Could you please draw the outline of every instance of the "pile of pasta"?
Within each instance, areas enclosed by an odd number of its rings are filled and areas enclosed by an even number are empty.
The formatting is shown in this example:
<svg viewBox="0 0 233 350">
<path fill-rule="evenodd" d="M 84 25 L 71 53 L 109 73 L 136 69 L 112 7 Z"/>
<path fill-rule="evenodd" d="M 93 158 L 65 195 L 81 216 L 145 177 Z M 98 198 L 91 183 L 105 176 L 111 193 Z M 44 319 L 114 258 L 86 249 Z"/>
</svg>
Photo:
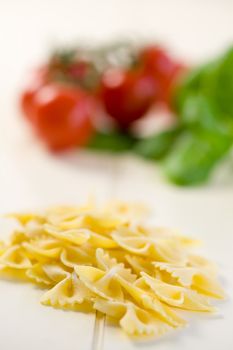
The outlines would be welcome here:
<svg viewBox="0 0 233 350">
<path fill-rule="evenodd" d="M 206 312 L 214 312 L 215 308 L 210 303 L 211 298 L 221 299 L 225 296 L 217 278 L 217 267 L 206 259 L 192 252 L 198 241 L 181 235 L 170 229 L 149 226 L 144 223 L 146 212 L 141 206 L 124 203 L 112 203 L 105 206 L 99 206 L 92 202 L 80 206 L 63 206 L 51 208 L 39 213 L 22 213 L 8 215 L 17 220 L 18 224 L 7 241 L 0 244 L 0 273 L 32 282 L 46 289 L 41 298 L 41 304 L 79 311 L 98 311 L 106 315 L 109 320 L 115 320 L 130 335 L 149 335 L 160 336 L 172 329 L 183 327 L 186 323 L 182 310 Z"/>
</svg>

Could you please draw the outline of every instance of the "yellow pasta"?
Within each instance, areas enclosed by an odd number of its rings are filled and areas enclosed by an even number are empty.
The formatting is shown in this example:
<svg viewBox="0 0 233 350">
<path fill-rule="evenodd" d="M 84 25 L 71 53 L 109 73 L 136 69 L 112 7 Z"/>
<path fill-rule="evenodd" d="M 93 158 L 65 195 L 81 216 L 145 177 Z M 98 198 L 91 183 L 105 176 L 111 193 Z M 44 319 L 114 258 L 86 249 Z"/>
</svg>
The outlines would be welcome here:
<svg viewBox="0 0 233 350">
<path fill-rule="evenodd" d="M 45 232 L 55 238 L 59 240 L 75 244 L 76 245 L 81 245 L 87 242 L 90 237 L 90 233 L 89 230 L 85 229 L 71 229 L 65 230 L 59 227 L 53 226 L 45 223 L 44 228 Z"/>
<path fill-rule="evenodd" d="M 109 271 L 114 268 L 116 272 L 116 276 L 120 276 L 132 283 L 136 280 L 136 275 L 132 274 L 131 270 L 126 268 L 125 268 L 124 264 L 120 263 L 119 264 L 115 258 L 110 258 L 110 256 L 101 249 L 99 247 L 96 251 L 96 256 L 97 264 L 102 270 Z"/>
<path fill-rule="evenodd" d="M 113 239 L 117 242 L 117 244 L 125 250 L 133 254 L 144 256 L 148 257 L 153 260 L 169 262 L 174 263 L 182 263 L 186 261 L 186 253 L 183 249 L 182 251 L 179 241 L 166 237 L 153 237 L 141 235 L 128 235 L 124 232 L 117 232 L 112 234 Z"/>
<path fill-rule="evenodd" d="M 211 312 L 216 310 L 209 304 L 209 300 L 196 292 L 190 289 L 178 286 L 168 284 L 158 279 L 152 277 L 143 272 L 142 273 L 142 280 L 146 285 L 150 287 L 158 298 L 162 301 L 171 306 L 179 307 L 179 308 L 196 311 L 207 311 Z M 137 282 L 140 283 L 140 278 Z"/>
<path fill-rule="evenodd" d="M 30 279 L 35 283 L 44 285 L 49 286 L 53 285 L 53 283 L 52 281 L 46 273 L 43 268 L 43 265 L 39 263 L 38 264 L 34 264 L 31 268 L 27 269 L 26 274 L 28 277 Z"/>
<path fill-rule="evenodd" d="M 27 256 L 25 251 L 23 247 L 19 245 L 15 245 L 8 247 L 0 257 L 0 264 L 1 268 L 8 267 L 15 269 L 25 269 L 29 268 L 33 265 L 32 264 L 30 260 Z"/>
<path fill-rule="evenodd" d="M 138 276 L 140 276 L 140 273 L 143 271 L 153 276 L 155 272 L 154 270 L 155 270 L 153 266 L 150 261 L 151 260 L 137 256 L 127 255 L 125 256 L 127 261 L 135 273 L 137 273 Z"/>
<path fill-rule="evenodd" d="M 69 245 L 65 247 L 64 247 L 60 255 L 60 261 L 66 266 L 70 268 L 74 268 L 75 266 L 82 265 L 92 265 L 94 262 L 94 256 L 92 256 L 96 253 L 94 251 L 90 249 L 89 252 L 84 247 L 80 247 Z"/>
<path fill-rule="evenodd" d="M 38 241 L 30 243 L 28 242 L 24 242 L 22 243 L 22 247 L 24 248 L 27 253 L 28 256 L 31 257 L 32 261 L 35 257 L 38 261 L 50 260 L 52 259 L 56 260 L 60 255 L 61 251 L 61 247 L 52 247 L 52 248 L 44 246 L 40 246 Z"/>
<path fill-rule="evenodd" d="M 117 269 L 114 267 L 107 272 L 105 272 L 97 268 L 88 266 L 78 266 L 80 267 L 75 267 L 75 271 L 80 279 L 88 289 L 94 293 L 98 296 L 102 297 L 109 300 L 124 300 L 124 294 L 122 289 L 116 278 L 115 273 Z"/>
<path fill-rule="evenodd" d="M 77 304 L 82 304 L 84 301 L 93 297 L 90 291 L 83 284 L 77 277 L 75 274 L 70 274 L 59 282 L 52 288 L 45 293 L 41 298 L 41 302 L 42 304 L 56 307 L 60 307 L 75 308 Z"/>
<path fill-rule="evenodd" d="M 29 281 L 47 289 L 41 298 L 41 303 L 45 305 L 79 311 L 88 309 L 90 311 L 98 310 L 118 323 L 121 328 L 129 335 L 158 337 L 175 328 L 184 327 L 187 323 L 181 310 L 214 313 L 215 309 L 210 300 L 214 298 L 220 299 L 225 296 L 218 280 L 217 266 L 193 251 L 200 242 L 194 239 L 180 235 L 176 230 L 159 227 L 151 227 L 144 223 L 149 210 L 140 205 L 116 202 L 100 207 L 92 199 L 82 206 L 63 206 L 50 208 L 38 213 L 15 213 L 7 216 L 16 220 L 19 225 L 11 234 L 9 241 L 0 242 L 0 271 L 1 275 L 19 278 Z"/>
<path fill-rule="evenodd" d="M 164 334 L 169 330 L 169 326 L 156 317 L 156 315 L 141 308 L 131 302 L 110 301 L 98 298 L 96 298 L 94 304 L 94 308 L 100 311 L 110 317 L 118 320 L 120 325 L 128 334 L 133 335 L 148 335 L 152 334 L 158 337 Z"/>
<path fill-rule="evenodd" d="M 174 279 L 176 279 L 179 284 L 183 286 L 195 289 L 201 293 L 206 294 L 212 297 L 221 299 L 224 298 L 224 293 L 222 288 L 217 279 L 202 268 L 199 268 L 187 266 L 178 266 L 171 264 L 166 263 L 154 262 L 154 266 L 160 270 L 166 272 L 171 275 Z"/>
<path fill-rule="evenodd" d="M 122 287 L 129 293 L 132 298 L 137 304 L 143 308 L 147 309 L 154 312 L 160 318 L 165 322 L 174 327 L 180 327 L 186 324 L 185 320 L 181 318 L 178 314 L 169 307 L 164 304 L 160 302 L 156 295 L 149 291 L 145 291 L 141 288 L 137 287 L 137 286 L 134 282 L 134 285 L 118 275 L 117 279 Z"/>
</svg>

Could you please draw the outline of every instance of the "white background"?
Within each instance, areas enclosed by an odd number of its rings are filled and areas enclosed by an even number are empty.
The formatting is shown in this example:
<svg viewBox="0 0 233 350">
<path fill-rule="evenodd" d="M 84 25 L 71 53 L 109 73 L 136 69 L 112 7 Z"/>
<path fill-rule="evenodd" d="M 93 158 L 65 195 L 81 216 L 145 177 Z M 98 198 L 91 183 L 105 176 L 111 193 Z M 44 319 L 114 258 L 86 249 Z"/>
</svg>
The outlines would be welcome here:
<svg viewBox="0 0 233 350">
<path fill-rule="evenodd" d="M 219 262 L 223 280 L 230 298 L 233 290 L 233 259 L 232 255 L 233 235 L 233 188 L 232 173 L 228 169 L 233 168 L 231 160 L 224 163 L 207 186 L 193 189 L 179 189 L 166 184 L 162 179 L 156 166 L 128 156 L 120 157 L 100 156 L 79 152 L 58 156 L 49 155 L 41 144 L 35 140 L 21 118 L 17 105 L 17 94 L 25 79 L 25 74 L 29 67 L 43 59 L 48 51 L 59 43 L 72 42 L 80 38 L 93 41 L 100 41 L 117 37 L 153 38 L 165 44 L 175 54 L 194 63 L 202 61 L 219 52 L 233 42 L 233 2 L 229 0 L 100 0 L 96 1 L 84 0 L 0 0 L 0 183 L 1 213 L 9 211 L 40 207 L 50 204 L 77 202 L 84 200 L 89 193 L 95 193 L 98 199 L 102 200 L 110 197 L 143 200 L 154 208 L 155 218 L 170 226 L 178 227 L 185 233 L 201 238 L 205 241 L 205 253 Z M 41 292 L 29 286 L 0 281 L 0 350 L 26 349 L 71 349 L 90 350 L 94 324 L 94 316 L 43 308 L 38 302 Z M 169 350 L 184 349 L 230 350 L 233 345 L 233 336 L 232 332 L 233 316 L 232 299 L 229 300 L 221 304 L 219 315 L 213 318 L 205 318 L 198 322 L 194 320 L 188 329 L 172 335 L 156 343 L 138 344 L 131 341 L 117 329 L 105 328 L 104 349 L 148 349 Z"/>
</svg>

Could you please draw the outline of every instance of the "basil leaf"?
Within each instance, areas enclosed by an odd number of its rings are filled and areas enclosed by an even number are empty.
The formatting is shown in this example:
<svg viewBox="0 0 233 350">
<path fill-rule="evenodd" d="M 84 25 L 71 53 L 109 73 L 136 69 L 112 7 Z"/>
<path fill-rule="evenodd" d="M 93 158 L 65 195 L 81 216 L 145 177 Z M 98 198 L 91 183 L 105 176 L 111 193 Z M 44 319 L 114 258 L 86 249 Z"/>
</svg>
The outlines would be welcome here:
<svg viewBox="0 0 233 350">
<path fill-rule="evenodd" d="M 155 160 L 163 158 L 173 146 L 174 143 L 177 137 L 180 133 L 182 129 L 183 128 L 179 125 L 149 137 L 141 140 L 136 144 L 134 148 L 134 152 L 143 157 L 149 159 Z"/>
<path fill-rule="evenodd" d="M 197 69 L 187 76 L 181 85 L 177 90 L 175 96 L 175 105 L 177 113 L 185 131 L 178 138 L 178 140 L 167 156 L 163 165 L 166 176 L 173 182 L 180 185 L 190 185 L 200 183 L 206 181 L 214 168 L 218 163 L 229 151 L 233 143 L 233 47 L 224 54 L 224 55 L 213 61 Z"/>
<path fill-rule="evenodd" d="M 188 131 L 182 134 L 172 150 L 166 158 L 163 164 L 163 170 L 167 178 L 174 183 L 180 185 L 195 185 L 206 181 L 221 158 L 228 152 L 232 145 L 233 141 L 232 136 L 200 129 L 201 130 L 196 130 Z"/>
<path fill-rule="evenodd" d="M 114 132 L 105 133 L 101 132 L 96 132 L 96 133 L 91 140 L 87 147 L 88 148 L 92 150 L 99 151 L 112 152 L 116 153 L 131 150 L 134 145 L 136 141 L 136 139 L 132 136 L 128 134 L 114 131 Z"/>
</svg>

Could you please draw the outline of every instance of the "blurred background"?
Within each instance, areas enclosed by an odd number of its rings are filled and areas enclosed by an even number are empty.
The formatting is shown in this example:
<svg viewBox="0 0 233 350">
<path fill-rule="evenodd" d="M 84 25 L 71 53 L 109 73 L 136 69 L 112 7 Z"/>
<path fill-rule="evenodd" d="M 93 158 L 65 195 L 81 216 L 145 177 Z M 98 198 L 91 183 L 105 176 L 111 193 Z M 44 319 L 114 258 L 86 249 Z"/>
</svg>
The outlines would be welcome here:
<svg viewBox="0 0 233 350">
<path fill-rule="evenodd" d="M 100 200 L 115 198 L 144 201 L 153 207 L 156 220 L 170 226 L 177 227 L 187 233 L 203 239 L 207 242 L 209 256 L 213 258 L 222 265 L 227 273 L 232 273 L 232 244 L 233 219 L 232 215 L 233 199 L 233 164 L 231 152 L 232 126 L 229 115 L 211 104 L 215 99 L 215 94 L 232 111 L 233 99 L 230 94 L 233 90 L 233 60 L 231 51 L 226 51 L 233 45 L 233 0 L 227 0 L 92 0 L 0 0 L 0 43 L 1 47 L 0 74 L 0 187 L 1 202 L 0 212 L 37 208 L 53 204 L 82 202 L 89 194 L 93 194 Z M 41 138 L 36 135 L 21 109 L 19 101 L 30 73 L 31 68 L 39 66 L 49 58 L 54 49 L 78 45 L 100 45 L 124 38 L 141 43 L 148 42 L 164 47 L 172 58 L 186 67 L 188 72 L 220 56 L 220 60 L 204 72 L 204 80 L 196 74 L 198 84 L 184 85 L 184 96 L 190 92 L 200 99 L 195 116 L 208 116 L 199 120 L 187 132 L 201 137 L 200 148 L 196 147 L 196 137 L 190 147 L 191 151 L 186 157 L 175 158 L 179 164 L 190 165 L 192 176 L 192 159 L 197 160 L 196 174 L 200 173 L 219 158 L 218 165 L 207 180 L 193 186 L 190 182 L 184 186 L 177 186 L 172 176 L 168 179 L 164 176 L 163 165 L 151 157 L 141 157 L 131 152 L 98 152 L 74 147 L 63 152 L 51 152 Z M 231 341 L 231 333 L 224 321 L 214 336 L 212 331 L 207 332 L 212 337 L 209 343 L 213 350 L 218 342 L 218 334 L 229 345 Z M 189 122 L 183 117 L 182 101 L 180 109 L 172 111 L 172 115 L 181 114 L 181 128 L 189 128 Z M 218 77 L 221 81 L 221 95 L 217 94 Z M 232 317 L 229 312 L 224 319 L 230 324 Z M 168 171 L 176 171 L 177 167 L 169 167 Z M 195 90 L 197 86 L 204 86 L 203 90 Z M 206 105 L 206 94 L 208 102 L 211 95 L 211 103 Z M 203 153 L 207 155 L 203 164 L 202 159 Z M 223 119 L 219 118 L 220 112 L 224 115 Z M 211 151 L 216 148 L 217 156 Z M 174 165 L 173 157 L 169 164 Z M 214 85 L 215 90 L 211 90 L 210 86 Z M 173 151 L 173 143 L 169 146 Z M 219 78 L 222 73 L 224 78 Z"/>
<path fill-rule="evenodd" d="M 168 211 L 171 224 L 184 225 L 190 221 L 190 213 L 184 214 L 195 206 L 200 212 L 195 220 L 200 222 L 196 228 L 203 230 L 203 216 L 202 205 L 208 209 L 204 216 L 217 217 L 221 208 L 222 222 L 231 219 L 230 215 L 232 202 L 232 163 L 229 159 L 223 166 L 218 166 L 216 175 L 203 185 L 192 187 L 179 188 L 166 181 L 161 174 L 160 167 L 156 162 L 145 161 L 139 157 L 126 153 L 115 155 L 76 149 L 58 153 L 49 152 L 44 144 L 32 131 L 19 108 L 19 99 L 29 75 L 30 69 L 46 61 L 53 49 L 81 43 L 85 45 L 110 43 L 122 38 L 131 39 L 137 42 L 151 42 L 162 46 L 177 60 L 190 67 L 195 67 L 224 53 L 233 43 L 233 24 L 232 20 L 233 4 L 232 0 L 207 0 L 203 1 L 181 0 L 171 1 L 141 0 L 127 1 L 120 0 L 82 1 L 65 0 L 53 1 L 20 0 L 16 2 L 9 0 L 0 3 L 0 37 L 1 49 L 0 82 L 1 86 L 0 105 L 1 116 L 0 159 L 2 165 L 0 175 L 0 191 L 2 198 L 1 211 L 33 207 L 60 202 L 72 202 L 84 197 L 89 193 L 94 193 L 101 198 L 122 196 L 150 201 L 156 206 L 160 216 L 167 218 Z"/>
</svg>

